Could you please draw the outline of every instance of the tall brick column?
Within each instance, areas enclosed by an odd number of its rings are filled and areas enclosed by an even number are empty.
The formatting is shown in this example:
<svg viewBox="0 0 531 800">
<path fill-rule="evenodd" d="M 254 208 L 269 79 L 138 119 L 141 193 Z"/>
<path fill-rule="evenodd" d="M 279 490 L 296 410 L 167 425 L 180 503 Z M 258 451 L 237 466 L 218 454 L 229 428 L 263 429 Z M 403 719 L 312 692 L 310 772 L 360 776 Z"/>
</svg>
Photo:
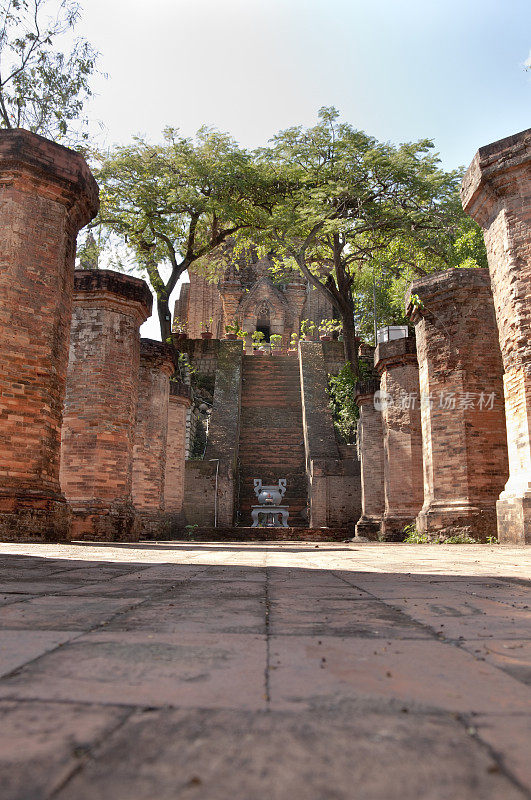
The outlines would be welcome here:
<svg viewBox="0 0 531 800">
<path fill-rule="evenodd" d="M 420 381 L 424 468 L 424 505 L 417 519 L 418 530 L 434 533 L 465 533 L 481 540 L 496 534 L 495 504 L 508 472 L 502 380 L 502 367 L 488 273 L 481 269 L 457 269 L 435 274 L 414 282 L 409 291 L 423 303 L 420 307 L 408 300 L 408 311 L 416 325 L 417 347 Z"/>
<path fill-rule="evenodd" d="M 152 297 L 147 284 L 142 280 L 107 270 L 80 270 L 75 272 L 74 301 L 65 409 L 62 437 L 61 485 L 73 512 L 72 537 L 110 541 L 135 541 L 139 532 L 131 494 L 134 433 L 137 408 L 140 353 L 139 327 L 151 313 Z"/>
<path fill-rule="evenodd" d="M 384 512 L 383 451 L 382 413 L 375 408 L 374 399 L 375 392 L 379 390 L 379 381 L 375 379 L 367 381 L 358 385 L 355 401 L 359 407 L 360 413 L 358 428 L 358 446 L 361 458 L 361 475 L 362 515 L 356 525 L 356 536 L 363 536 L 376 541 L 379 537 L 382 517 Z"/>
<path fill-rule="evenodd" d="M 531 128 L 518 134 L 480 148 L 464 178 L 461 192 L 463 207 L 483 228 L 487 251 L 504 371 L 504 389 L 510 476 L 497 504 L 499 541 L 531 545 Z"/>
<path fill-rule="evenodd" d="M 167 438 L 168 434 L 169 380 L 175 369 L 175 352 L 172 346 L 161 342 L 148 339 L 140 339 L 140 364 L 137 414 L 133 454 L 133 468 L 132 487 L 133 503 L 139 513 L 143 526 L 143 535 L 156 536 L 163 533 L 164 522 L 163 517 Z"/>
<path fill-rule="evenodd" d="M 23 130 L 0 131 L 0 356 L 0 540 L 60 540 L 68 538 L 68 511 L 59 483 L 60 431 L 66 379 L 76 238 L 78 231 L 94 217 L 98 209 L 98 187 L 83 158 L 77 153 Z"/>
<path fill-rule="evenodd" d="M 164 494 L 165 511 L 179 524 L 183 509 L 185 469 L 186 433 L 187 413 L 191 403 L 190 396 L 190 388 L 182 383 L 171 380 L 168 413 L 168 428 L 166 454 L 166 464 Z"/>
<path fill-rule="evenodd" d="M 382 407 L 382 415 L 384 458 L 384 487 L 385 507 L 381 529 L 381 538 L 385 541 L 402 541 L 404 526 L 413 523 L 423 504 L 424 490 L 423 484 L 421 419 L 419 389 L 419 377 L 415 338 L 409 337 L 378 344 L 374 359 L 375 367 L 381 377 L 380 390 L 387 400 Z"/>
</svg>

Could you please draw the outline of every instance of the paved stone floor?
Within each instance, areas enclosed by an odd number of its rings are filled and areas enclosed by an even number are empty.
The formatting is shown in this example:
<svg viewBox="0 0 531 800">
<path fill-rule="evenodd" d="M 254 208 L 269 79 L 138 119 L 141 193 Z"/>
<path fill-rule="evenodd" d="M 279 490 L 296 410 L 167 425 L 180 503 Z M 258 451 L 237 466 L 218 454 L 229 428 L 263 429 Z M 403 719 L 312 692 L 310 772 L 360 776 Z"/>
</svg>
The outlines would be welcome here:
<svg viewBox="0 0 531 800">
<path fill-rule="evenodd" d="M 531 780 L 531 549 L 490 546 L 411 546 L 407 545 L 167 543 L 128 545 L 0 545 L 0 797 L 4 800 L 174 800 L 327 800 L 448 799 L 509 800 L 530 796 Z"/>
</svg>

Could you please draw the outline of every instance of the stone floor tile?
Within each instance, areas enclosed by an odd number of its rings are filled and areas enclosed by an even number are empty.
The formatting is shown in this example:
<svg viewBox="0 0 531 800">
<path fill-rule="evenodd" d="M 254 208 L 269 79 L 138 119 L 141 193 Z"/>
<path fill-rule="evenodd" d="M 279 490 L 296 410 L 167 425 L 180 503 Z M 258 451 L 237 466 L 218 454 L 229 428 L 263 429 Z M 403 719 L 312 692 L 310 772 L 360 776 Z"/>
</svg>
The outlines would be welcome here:
<svg viewBox="0 0 531 800">
<path fill-rule="evenodd" d="M 107 630 L 118 631 L 142 631 L 166 633 L 180 633 L 191 632 L 241 634 L 265 634 L 265 601 L 255 596 L 240 598 L 210 596 L 191 598 L 184 594 L 173 600 L 157 600 L 120 615 L 107 626 Z"/>
<path fill-rule="evenodd" d="M 436 641 L 406 640 L 377 641 L 359 638 L 277 636 L 270 639 L 270 687 L 272 708 L 289 709 L 340 706 L 346 700 L 354 698 L 395 699 L 406 706 L 460 712 L 486 712 L 531 711 L 531 693 L 528 688 L 489 664 L 474 659 L 471 654 L 451 645 Z"/>
<path fill-rule="evenodd" d="M 0 630 L 0 677 L 22 666 L 28 662 L 52 650 L 80 634 L 80 631 L 73 631 L 63 630 L 59 631 L 49 630 L 44 631 L 14 630 Z"/>
<path fill-rule="evenodd" d="M 473 654 L 476 658 L 480 658 L 502 670 L 521 682 L 531 686 L 531 640 L 500 639 L 490 639 L 486 642 L 484 641 L 462 642 L 463 649 Z"/>
<path fill-rule="evenodd" d="M 403 611 L 413 618 L 452 639 L 486 639 L 501 636 L 508 638 L 522 638 L 531 639 L 531 609 L 521 609 L 486 598 L 459 595 L 452 601 L 448 600 L 416 599 L 408 602 L 397 599 L 388 601 L 395 607 Z"/>
<path fill-rule="evenodd" d="M 62 700 L 137 705 L 260 709 L 265 707 L 264 678 L 266 659 L 265 636 L 248 635 L 180 633 L 176 634 L 151 633 L 143 632 L 100 632 L 89 634 L 39 660 L 14 676 L 0 681 L 0 697 Z"/>
<path fill-rule="evenodd" d="M 271 601 L 269 621 L 271 633 L 275 635 L 329 635 L 400 639 L 407 638 L 432 638 L 434 634 L 430 630 L 411 619 L 399 611 L 377 600 L 322 599 L 318 597 L 290 597 L 289 601 L 285 598 Z"/>
<path fill-rule="evenodd" d="M 80 767 L 92 747 L 98 743 L 117 727 L 130 712 L 120 708 L 32 702 L 26 703 L 15 703 L 3 700 L 0 704 L 0 783 L 2 800 L 39 800 L 49 797 L 52 792 L 60 787 L 69 776 Z"/>
<path fill-rule="evenodd" d="M 104 623 L 119 611 L 124 611 L 140 602 L 139 598 L 112 598 L 98 597 L 82 598 L 58 596 L 43 596 L 23 600 L 18 603 L 6 606 L 0 616 L 0 629 L 27 629 L 44 630 L 79 629 L 86 630 Z"/>
<path fill-rule="evenodd" d="M 98 800 L 109 797 L 115 800 L 186 800 L 196 798 L 203 800 L 253 800 L 260 797 L 269 800 L 382 800 L 395 797 L 405 800 L 479 800 L 523 800 L 525 795 L 499 770 L 497 764 L 474 738 L 466 734 L 464 727 L 450 719 L 425 716 L 364 715 L 348 720 L 313 714 L 256 713 L 221 711 L 180 711 L 150 712 L 132 715 L 114 736 L 103 742 L 97 757 L 86 764 L 58 794 L 58 800 Z"/>
<path fill-rule="evenodd" d="M 527 790 L 531 791 L 531 715 L 478 715 L 471 718 L 471 726 L 476 729 L 478 738 L 487 744 L 497 755 L 507 769 Z"/>
</svg>

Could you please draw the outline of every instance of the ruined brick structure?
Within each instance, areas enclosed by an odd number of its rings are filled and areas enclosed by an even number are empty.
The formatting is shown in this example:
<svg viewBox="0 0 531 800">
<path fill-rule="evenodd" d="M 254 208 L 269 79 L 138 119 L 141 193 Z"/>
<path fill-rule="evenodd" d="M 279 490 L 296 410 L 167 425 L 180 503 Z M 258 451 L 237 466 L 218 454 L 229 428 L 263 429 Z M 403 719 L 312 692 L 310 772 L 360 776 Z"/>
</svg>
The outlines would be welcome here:
<svg viewBox="0 0 531 800">
<path fill-rule="evenodd" d="M 359 407 L 360 414 L 358 425 L 358 447 L 360 455 L 361 469 L 361 515 L 355 527 L 356 536 L 361 536 L 374 540 L 379 538 L 385 502 L 384 495 L 384 461 L 382 415 L 380 410 L 375 407 L 375 394 L 379 389 L 379 379 L 369 379 L 357 385 L 356 403 Z"/>
<path fill-rule="evenodd" d="M 284 344 L 288 343 L 292 333 L 299 333 L 301 319 L 308 319 L 318 324 L 323 320 L 333 316 L 333 308 L 318 290 L 309 287 L 297 272 L 293 272 L 284 279 L 285 283 L 273 282 L 271 275 L 272 262 L 270 257 L 259 259 L 251 253 L 228 268 L 219 283 L 211 283 L 196 273 L 190 271 L 190 283 L 181 285 L 180 295 L 175 304 L 175 318 L 187 324 L 188 335 L 193 339 L 198 338 L 211 318 L 214 338 L 225 338 L 225 325 L 238 321 L 243 330 L 250 333 L 261 329 L 268 339 L 271 334 L 282 334 Z"/>
<path fill-rule="evenodd" d="M 146 283 L 142 280 L 114 272 L 102 270 L 77 270 L 75 274 L 75 285 L 66 399 L 62 434 L 61 485 L 73 512 L 72 537 L 118 541 L 138 539 L 139 527 L 132 501 L 132 477 L 133 453 L 139 385 L 140 343 L 139 327 L 151 313 L 152 297 Z"/>
<path fill-rule="evenodd" d="M 415 339 L 410 336 L 378 344 L 374 357 L 375 368 L 380 376 L 380 390 L 383 396 L 382 409 L 382 424 L 384 467 L 384 496 L 385 506 L 381 525 L 380 538 L 385 541 L 402 541 L 404 527 L 413 523 L 423 504 L 422 438 L 419 390 L 419 375 Z"/>
<path fill-rule="evenodd" d="M 417 353 L 419 363 L 424 467 L 424 503 L 417 520 L 419 531 L 450 534 L 465 533 L 481 540 L 496 534 L 496 499 L 507 478 L 507 456 L 502 381 L 502 368 L 491 292 L 487 271 L 479 269 L 453 269 L 414 281 L 409 292 L 419 299 L 408 303 L 408 311 L 416 325 Z"/>
<path fill-rule="evenodd" d="M 510 476 L 497 504 L 499 540 L 503 542 L 531 543 L 531 129 L 479 148 L 463 180 L 462 189 L 463 207 L 483 228 L 487 251 L 500 345 L 503 359 L 505 403 Z"/>
<path fill-rule="evenodd" d="M 168 431 L 166 453 L 166 463 L 164 493 L 164 499 L 165 511 L 175 517 L 177 522 L 182 521 L 184 493 L 187 416 L 191 401 L 191 395 L 190 388 L 181 382 L 171 381 L 170 386 L 168 413 Z"/>
<path fill-rule="evenodd" d="M 175 371 L 175 350 L 168 344 L 148 339 L 140 339 L 140 360 L 138 384 L 138 398 L 133 449 L 132 484 L 132 499 L 143 526 L 142 535 L 163 535 L 165 521 L 163 517 L 165 506 L 164 494 L 168 432 L 168 419 L 170 388 L 169 380 Z"/>
<path fill-rule="evenodd" d="M 94 217 L 98 209 L 98 188 L 83 158 L 78 154 L 29 132 L 17 129 L 0 131 L 0 298 L 0 537 L 4 540 L 60 540 L 68 537 L 68 511 L 59 483 L 60 427 L 66 380 L 76 238 L 78 231 Z"/>
</svg>

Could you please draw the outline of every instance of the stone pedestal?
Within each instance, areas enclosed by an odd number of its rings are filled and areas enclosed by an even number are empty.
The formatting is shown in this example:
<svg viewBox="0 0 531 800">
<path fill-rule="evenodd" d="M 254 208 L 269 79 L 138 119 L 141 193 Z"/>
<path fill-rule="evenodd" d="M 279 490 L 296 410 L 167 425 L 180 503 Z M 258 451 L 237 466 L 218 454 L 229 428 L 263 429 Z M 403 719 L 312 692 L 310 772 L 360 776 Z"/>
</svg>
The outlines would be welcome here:
<svg viewBox="0 0 531 800">
<path fill-rule="evenodd" d="M 374 358 L 375 367 L 380 376 L 380 390 L 384 401 L 382 405 L 382 417 L 384 460 L 384 488 L 385 508 L 382 520 L 380 538 L 384 541 L 402 541 L 404 537 L 404 528 L 413 523 L 423 504 L 424 491 L 422 461 L 422 440 L 418 366 L 415 338 L 409 337 L 378 344 Z"/>
<path fill-rule="evenodd" d="M 505 406 L 510 476 L 497 504 L 499 542 L 531 544 L 531 129 L 479 149 L 463 180 L 462 191 L 463 208 L 483 227 L 486 246 L 504 370 Z"/>
<path fill-rule="evenodd" d="M 456 269 L 434 274 L 413 283 L 409 293 L 420 300 L 421 306 L 408 300 L 408 312 L 415 323 L 420 382 L 424 472 L 424 503 L 416 523 L 420 531 L 448 535 L 463 533 L 481 540 L 497 534 L 495 504 L 508 472 L 502 380 L 502 367 L 488 273 L 480 269 Z"/>
<path fill-rule="evenodd" d="M 0 131 L 0 357 L 0 540 L 54 541 L 68 539 L 68 511 L 59 483 L 60 431 L 66 379 L 76 238 L 78 231 L 94 217 L 98 209 L 98 188 L 83 158 L 78 154 L 27 131 L 15 129 Z"/>
<path fill-rule="evenodd" d="M 72 538 L 111 541 L 137 541 L 139 532 L 131 493 L 132 479 L 133 446 L 137 408 L 140 353 L 139 327 L 151 313 L 152 297 L 146 282 L 116 272 L 101 270 L 75 271 L 74 301 L 62 439 L 61 485 L 73 512 Z"/>
<path fill-rule="evenodd" d="M 168 412 L 168 425 L 166 455 L 166 463 L 164 495 L 165 510 L 176 523 L 180 523 L 183 513 L 185 470 L 186 433 L 187 412 L 190 407 L 190 388 L 184 384 L 171 381 Z"/>
<path fill-rule="evenodd" d="M 171 345 L 147 339 L 141 339 L 138 399 L 133 455 L 132 493 L 133 503 L 139 514 L 143 526 L 142 536 L 159 538 L 164 532 L 164 494 L 167 438 L 168 434 L 169 379 L 175 370 L 175 351 Z"/>
<path fill-rule="evenodd" d="M 375 541 L 379 538 L 381 523 L 384 510 L 383 457 L 383 447 L 382 416 L 381 411 L 375 408 L 374 395 L 379 389 L 379 380 L 371 380 L 358 385 L 355 400 L 360 410 L 360 416 L 358 426 L 358 446 L 361 458 L 361 479 L 362 515 L 356 525 L 356 536 L 363 536 Z"/>
</svg>

